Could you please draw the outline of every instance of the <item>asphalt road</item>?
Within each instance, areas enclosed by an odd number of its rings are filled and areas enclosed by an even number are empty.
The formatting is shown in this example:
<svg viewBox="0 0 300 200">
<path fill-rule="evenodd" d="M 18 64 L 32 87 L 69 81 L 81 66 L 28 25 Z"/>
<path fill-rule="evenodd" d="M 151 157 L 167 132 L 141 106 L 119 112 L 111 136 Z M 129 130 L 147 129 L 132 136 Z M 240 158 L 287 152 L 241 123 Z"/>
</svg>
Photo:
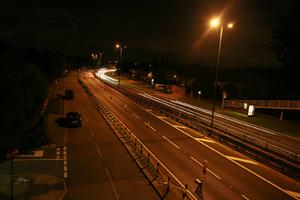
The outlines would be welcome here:
<svg viewBox="0 0 300 200">
<path fill-rule="evenodd" d="M 164 165 L 184 184 L 188 184 L 191 191 L 195 188 L 195 178 L 204 178 L 203 192 L 205 199 L 294 199 L 300 194 L 300 185 L 299 183 L 284 175 L 236 152 L 206 137 L 200 133 L 193 131 L 150 110 L 143 109 L 121 94 L 94 78 L 91 73 L 84 73 L 83 79 L 93 93 L 104 101 L 111 110 L 147 147 L 151 152 L 155 154 Z M 201 170 L 205 160 L 207 160 L 208 172 L 204 175 Z"/>
<path fill-rule="evenodd" d="M 123 146 L 97 110 L 96 110 L 79 84 L 75 74 L 71 73 L 64 81 L 65 88 L 72 89 L 75 91 L 75 98 L 72 100 L 65 100 L 65 112 L 72 111 L 80 112 L 82 117 L 82 127 L 76 128 L 67 128 L 66 131 L 67 162 L 65 166 L 65 176 L 67 180 L 68 191 L 66 199 L 94 200 L 105 199 L 147 199 L 151 200 L 159 199 L 156 193 Z"/>
</svg>

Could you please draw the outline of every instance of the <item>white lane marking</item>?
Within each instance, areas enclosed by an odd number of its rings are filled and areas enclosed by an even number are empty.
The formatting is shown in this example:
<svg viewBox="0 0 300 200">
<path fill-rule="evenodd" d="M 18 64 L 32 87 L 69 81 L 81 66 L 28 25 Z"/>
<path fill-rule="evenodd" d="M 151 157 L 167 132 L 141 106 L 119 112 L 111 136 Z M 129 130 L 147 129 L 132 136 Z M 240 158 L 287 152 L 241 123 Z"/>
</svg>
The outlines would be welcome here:
<svg viewBox="0 0 300 200">
<path fill-rule="evenodd" d="M 180 129 L 176 128 L 178 130 L 187 136 L 191 138 L 205 146 L 221 156 L 236 164 L 237 165 L 250 173 L 264 181 L 277 189 L 294 198 L 296 198 L 292 196 L 292 195 L 285 190 L 279 186 L 275 184 L 258 174 L 252 171 L 246 167 L 235 161 L 228 158 L 226 158 L 226 156 L 213 148 L 201 141 L 198 141 L 192 136 Z M 163 121 L 171 126 L 173 125 L 171 124 L 165 120 L 161 119 Z M 152 115 L 156 117 L 154 114 L 149 112 Z"/>
<path fill-rule="evenodd" d="M 167 117 L 163 116 L 156 116 L 157 118 L 162 119 L 167 119 Z"/>
<path fill-rule="evenodd" d="M 137 119 L 141 119 L 139 116 L 134 113 L 131 114 L 134 115 Z"/>
<path fill-rule="evenodd" d="M 94 144 L 95 143 L 97 151 L 101 159 L 102 157 L 103 159 L 103 155 L 100 149 L 100 147 L 99 147 L 97 142 L 95 140 Z"/>
<path fill-rule="evenodd" d="M 64 166 L 64 172 L 67 172 L 68 170 L 67 166 Z"/>
<path fill-rule="evenodd" d="M 154 131 L 156 132 L 156 129 L 154 128 L 150 125 L 150 121 L 146 122 L 144 122 L 145 125 L 150 128 Z"/>
<path fill-rule="evenodd" d="M 166 170 L 173 178 L 174 179 L 179 183 L 182 188 L 186 187 L 185 186 L 170 170 L 162 163 L 159 161 L 159 162 Z M 197 199 L 193 193 L 189 190 L 187 190 L 188 194 L 194 199 Z M 144 110 L 147 110 L 135 102 L 133 100 L 132 103 L 133 103 L 137 106 Z M 148 113 L 153 115 L 151 112 Z M 100 82 L 97 78 L 96 80 Z M 168 117 L 163 117 L 166 118 Z M 156 117 L 158 116 L 156 116 L 154 115 Z"/>
<path fill-rule="evenodd" d="M 105 170 L 110 182 L 114 192 L 115 197 L 117 200 L 120 199 L 117 191 L 114 183 L 108 169 L 107 168 L 106 166 L 105 169 Z"/>
<path fill-rule="evenodd" d="M 180 149 L 180 147 L 178 146 L 166 137 L 164 136 L 162 137 L 165 139 L 174 146 L 178 149 Z"/>
<path fill-rule="evenodd" d="M 210 139 L 200 138 L 194 138 L 198 141 L 207 142 L 212 143 L 216 143 L 216 142 Z"/>
<path fill-rule="evenodd" d="M 91 136 L 95 137 L 94 133 L 92 131 L 90 132 Z"/>
<path fill-rule="evenodd" d="M 60 155 L 60 151 L 57 151 L 56 154 L 57 155 L 59 156 Z"/>
<path fill-rule="evenodd" d="M 64 155 L 67 155 L 67 151 L 64 151 Z"/>
<path fill-rule="evenodd" d="M 144 109 L 148 112 L 152 112 L 152 110 L 150 109 Z"/>
<path fill-rule="evenodd" d="M 67 147 L 65 146 L 64 145 L 63 150 L 67 150 Z"/>
<path fill-rule="evenodd" d="M 156 132 L 156 129 L 154 128 L 150 125 L 149 124 L 149 128 L 150 128 L 154 131 Z"/>
<path fill-rule="evenodd" d="M 65 159 L 64 161 L 64 165 L 67 165 L 67 161 Z"/>
<path fill-rule="evenodd" d="M 239 161 L 242 162 L 251 164 L 258 165 L 258 163 L 249 159 L 245 159 L 231 156 L 224 156 L 227 158 L 231 160 Z"/>
<path fill-rule="evenodd" d="M 176 128 L 186 129 L 187 127 L 180 125 L 171 125 Z"/>
<path fill-rule="evenodd" d="M 190 158 L 202 167 L 204 166 L 204 165 L 193 157 L 191 156 Z M 207 168 L 208 171 L 214 176 L 219 179 L 221 179 L 221 177 L 220 177 L 212 171 L 211 170 Z"/>
<path fill-rule="evenodd" d="M 241 194 L 242 197 L 247 200 L 251 200 L 245 196 L 246 195 Z"/>
<path fill-rule="evenodd" d="M 64 172 L 64 178 L 67 178 L 68 177 L 68 173 L 66 172 Z"/>
<path fill-rule="evenodd" d="M 300 199 L 300 193 L 292 191 L 286 190 L 285 191 L 296 199 Z"/>
<path fill-rule="evenodd" d="M 84 114 L 83 114 L 87 122 L 88 122 L 88 119 L 86 115 Z"/>
<path fill-rule="evenodd" d="M 60 157 L 60 156 L 57 155 L 56 158 L 56 160 L 61 158 Z"/>
</svg>

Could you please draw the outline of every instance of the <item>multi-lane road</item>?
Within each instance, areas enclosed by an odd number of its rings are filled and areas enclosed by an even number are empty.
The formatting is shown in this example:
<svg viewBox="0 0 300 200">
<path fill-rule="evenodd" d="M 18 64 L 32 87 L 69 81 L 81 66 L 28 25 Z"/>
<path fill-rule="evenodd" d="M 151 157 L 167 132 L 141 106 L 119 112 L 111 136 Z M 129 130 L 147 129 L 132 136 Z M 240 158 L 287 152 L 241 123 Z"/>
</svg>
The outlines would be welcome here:
<svg viewBox="0 0 300 200">
<path fill-rule="evenodd" d="M 65 128 L 64 141 L 66 152 L 64 162 L 64 175 L 67 185 L 67 194 L 65 199 L 97 200 L 100 199 L 114 200 L 123 199 L 147 199 L 152 200 L 159 199 L 158 196 L 133 160 L 126 151 L 122 144 L 114 134 L 112 130 L 106 123 L 101 114 L 97 111 L 85 92 L 78 82 L 76 73 L 70 73 L 64 80 L 64 85 L 65 89 L 71 89 L 75 91 L 75 98 L 71 100 L 65 100 L 64 107 L 65 112 L 72 111 L 80 112 L 82 117 L 82 127 L 76 128 Z"/>
<path fill-rule="evenodd" d="M 188 184 L 191 191 L 195 188 L 195 178 L 204 178 L 203 191 L 205 199 L 297 199 L 300 195 L 300 184 L 296 181 L 247 157 L 212 140 L 206 137 L 200 132 L 196 132 L 173 121 L 151 110 L 142 108 L 120 93 L 100 81 L 90 72 L 85 73 L 81 73 L 82 79 L 94 95 L 101 99 L 109 108 L 144 144 L 183 184 Z M 208 169 L 205 175 L 202 171 L 204 160 L 208 161 L 207 162 Z"/>
</svg>

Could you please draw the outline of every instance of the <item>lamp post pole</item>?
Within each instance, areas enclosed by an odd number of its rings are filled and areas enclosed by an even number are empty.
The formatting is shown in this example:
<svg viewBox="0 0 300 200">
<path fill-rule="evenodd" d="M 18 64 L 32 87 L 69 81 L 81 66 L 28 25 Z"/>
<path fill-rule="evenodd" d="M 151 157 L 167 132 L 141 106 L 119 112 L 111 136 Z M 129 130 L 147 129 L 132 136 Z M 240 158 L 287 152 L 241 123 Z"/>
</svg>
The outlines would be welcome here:
<svg viewBox="0 0 300 200">
<path fill-rule="evenodd" d="M 211 128 L 213 128 L 214 122 L 214 117 L 215 109 L 216 99 L 217 87 L 218 77 L 220 61 L 221 48 L 222 44 L 223 30 L 223 26 L 222 24 L 220 28 L 219 43 L 218 50 L 217 63 L 215 77 L 214 85 L 213 102 L 212 110 L 211 121 Z"/>
<path fill-rule="evenodd" d="M 118 81 L 118 87 L 120 87 L 120 78 L 121 70 L 122 56 L 123 47 L 124 46 L 120 45 L 120 50 L 119 63 L 119 67 L 118 72 L 119 70 L 118 76 L 119 74 Z"/>
<path fill-rule="evenodd" d="M 126 48 L 126 46 L 121 44 L 117 44 L 115 45 L 117 49 L 120 49 L 119 61 L 118 66 L 118 87 L 120 87 L 120 80 L 121 68 L 122 60 L 123 48 Z"/>
</svg>

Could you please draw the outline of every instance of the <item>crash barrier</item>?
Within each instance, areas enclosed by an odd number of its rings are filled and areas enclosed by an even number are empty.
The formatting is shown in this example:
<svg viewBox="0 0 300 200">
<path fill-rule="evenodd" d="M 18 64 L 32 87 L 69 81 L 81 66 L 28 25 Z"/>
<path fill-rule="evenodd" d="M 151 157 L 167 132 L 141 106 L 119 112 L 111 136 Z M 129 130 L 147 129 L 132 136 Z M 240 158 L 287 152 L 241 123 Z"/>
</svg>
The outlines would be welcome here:
<svg viewBox="0 0 300 200">
<path fill-rule="evenodd" d="M 119 91 L 143 107 L 147 107 L 168 117 L 180 123 L 197 131 L 199 131 L 209 136 L 215 138 L 221 142 L 226 144 L 230 146 L 239 151 L 242 151 L 258 160 L 278 169 L 289 176 L 296 177 L 300 178 L 300 156 L 298 153 L 289 151 L 278 146 L 274 142 L 250 136 L 238 131 L 234 131 L 224 126 L 215 123 L 213 128 L 209 127 L 209 122 L 205 121 L 203 118 L 190 115 L 169 107 L 158 102 L 151 101 L 124 88 L 108 84 L 109 83 L 103 82 Z"/>
<path fill-rule="evenodd" d="M 82 80 L 80 75 L 78 75 L 78 81 L 89 95 L 89 97 L 94 104 L 97 109 L 102 115 L 106 121 L 134 159 L 142 171 L 154 187 L 161 199 L 176 199 L 195 200 L 199 199 L 189 189 L 187 184 L 182 184 L 173 174 L 138 138 L 127 128 L 125 124 L 114 115 L 103 102 L 102 100 L 95 95 L 93 93 L 85 84 Z"/>
<path fill-rule="evenodd" d="M 182 124 L 195 130 L 205 134 L 231 146 L 236 150 L 243 151 L 248 154 L 252 155 L 256 159 L 260 159 L 261 161 L 266 162 L 276 168 L 281 170 L 291 176 L 296 176 L 300 179 L 300 165 L 299 167 L 300 159 L 300 155 L 297 153 L 288 151 L 277 146 L 270 141 L 265 141 L 242 133 L 237 131 L 230 130 L 222 125 L 214 124 L 214 128 L 212 128 L 204 121 L 200 117 L 192 116 L 161 104 L 158 102 L 154 102 L 143 97 L 135 94 L 123 88 L 119 89 L 122 93 L 140 105 L 149 108 L 166 116 Z"/>
<path fill-rule="evenodd" d="M 125 88 L 112 85 L 104 81 L 104 83 L 114 88 L 122 93 L 128 97 L 141 106 L 163 114 L 168 117 L 182 124 L 216 139 L 223 143 L 224 143 L 241 152 L 243 152 L 258 160 L 267 164 L 294 178 L 300 178 L 300 156 L 297 152 L 292 152 L 282 148 L 274 143 L 274 141 L 261 139 L 257 137 L 253 137 L 241 132 L 231 130 L 225 126 L 219 125 L 215 123 L 213 128 L 210 127 L 210 121 L 205 121 L 204 117 L 199 117 L 188 114 L 167 106 L 158 102 L 153 101 L 136 94 L 129 90 Z M 214 117 L 217 119 L 217 116 Z"/>
</svg>

